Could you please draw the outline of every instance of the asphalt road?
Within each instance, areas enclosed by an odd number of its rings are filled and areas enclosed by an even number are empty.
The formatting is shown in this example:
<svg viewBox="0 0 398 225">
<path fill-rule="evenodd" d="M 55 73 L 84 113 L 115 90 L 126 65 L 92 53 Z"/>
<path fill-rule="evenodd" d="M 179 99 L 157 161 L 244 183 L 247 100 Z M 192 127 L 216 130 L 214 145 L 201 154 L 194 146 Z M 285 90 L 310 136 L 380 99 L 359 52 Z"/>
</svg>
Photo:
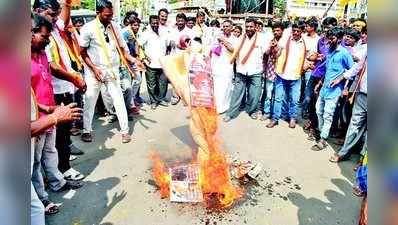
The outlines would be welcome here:
<svg viewBox="0 0 398 225">
<path fill-rule="evenodd" d="M 264 164 L 263 187 L 252 184 L 246 185 L 246 195 L 229 210 L 215 213 L 207 210 L 200 204 L 171 203 L 166 199 L 161 199 L 158 192 L 151 182 L 151 163 L 148 156 L 151 151 L 157 151 L 170 163 L 177 161 L 190 161 L 195 145 L 188 130 L 189 112 L 180 103 L 176 106 L 160 107 L 155 110 L 144 108 L 142 115 L 130 123 L 133 134 L 133 142 L 126 144 L 121 144 L 121 136 L 118 132 L 118 123 L 108 124 L 104 118 L 99 118 L 94 124 L 94 142 L 89 144 L 81 142 L 79 138 L 74 138 L 74 144 L 86 153 L 72 163 L 74 168 L 87 175 L 84 187 L 78 190 L 59 193 L 50 193 L 51 200 L 61 204 L 59 214 L 46 217 L 48 225 L 89 225 L 93 224 L 114 225 L 184 225 L 203 224 L 207 225 L 234 224 L 267 225 L 356 225 L 359 213 L 360 199 L 352 195 L 352 186 L 355 181 L 352 169 L 354 160 L 345 162 L 338 165 L 329 163 L 328 159 L 337 148 L 328 147 L 326 151 L 314 152 L 309 149 L 314 144 L 307 140 L 302 128 L 290 129 L 285 121 L 273 129 L 266 128 L 264 122 L 254 121 L 244 113 L 228 123 L 220 122 L 220 131 L 226 151 L 232 155 L 236 154 L 243 160 L 250 160 Z"/>
</svg>

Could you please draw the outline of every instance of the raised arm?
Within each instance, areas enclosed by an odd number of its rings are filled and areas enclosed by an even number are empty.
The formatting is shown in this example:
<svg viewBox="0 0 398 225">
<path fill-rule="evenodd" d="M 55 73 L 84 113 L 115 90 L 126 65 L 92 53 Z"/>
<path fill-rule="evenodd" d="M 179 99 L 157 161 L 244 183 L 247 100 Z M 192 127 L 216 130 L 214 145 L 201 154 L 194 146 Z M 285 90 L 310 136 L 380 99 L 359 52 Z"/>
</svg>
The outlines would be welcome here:
<svg viewBox="0 0 398 225">
<path fill-rule="evenodd" d="M 64 2 L 60 15 L 60 19 L 62 19 L 65 25 L 65 28 L 69 25 L 71 17 L 71 10 L 72 4 L 72 0 L 64 0 Z"/>
</svg>

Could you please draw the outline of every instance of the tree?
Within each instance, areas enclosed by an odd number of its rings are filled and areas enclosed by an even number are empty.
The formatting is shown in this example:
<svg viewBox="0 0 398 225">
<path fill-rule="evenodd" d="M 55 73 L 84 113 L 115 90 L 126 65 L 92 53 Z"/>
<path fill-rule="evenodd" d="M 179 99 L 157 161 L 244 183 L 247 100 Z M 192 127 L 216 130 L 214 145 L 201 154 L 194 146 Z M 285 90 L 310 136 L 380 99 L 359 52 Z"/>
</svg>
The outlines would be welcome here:
<svg viewBox="0 0 398 225">
<path fill-rule="evenodd" d="M 280 16 L 284 16 L 286 12 L 286 0 L 275 0 L 274 5 L 274 9 L 275 7 L 274 11 L 276 15 Z"/>
<path fill-rule="evenodd" d="M 121 14 L 124 15 L 127 11 L 132 10 L 136 11 L 143 14 L 144 15 L 139 15 L 142 16 L 142 17 L 147 15 L 149 11 L 148 6 L 148 2 L 150 1 L 144 0 L 123 0 L 123 2 L 121 6 Z"/>
<path fill-rule="evenodd" d="M 97 0 L 81 0 L 81 6 L 77 8 L 86 9 L 87 9 L 95 11 L 95 1 Z"/>
</svg>

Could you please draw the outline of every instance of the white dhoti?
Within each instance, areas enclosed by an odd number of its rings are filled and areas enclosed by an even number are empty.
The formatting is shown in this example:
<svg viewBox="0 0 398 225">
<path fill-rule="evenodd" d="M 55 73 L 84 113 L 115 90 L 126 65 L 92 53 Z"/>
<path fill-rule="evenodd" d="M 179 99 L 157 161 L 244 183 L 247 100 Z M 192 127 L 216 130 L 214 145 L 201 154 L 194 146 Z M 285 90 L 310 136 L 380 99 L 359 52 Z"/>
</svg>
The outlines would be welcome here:
<svg viewBox="0 0 398 225">
<path fill-rule="evenodd" d="M 228 110 L 230 105 L 230 100 L 231 100 L 233 84 L 232 85 L 233 72 L 224 71 L 226 72 L 224 73 L 214 74 L 213 76 L 214 88 L 214 92 L 216 107 L 217 113 L 222 113 Z"/>
</svg>

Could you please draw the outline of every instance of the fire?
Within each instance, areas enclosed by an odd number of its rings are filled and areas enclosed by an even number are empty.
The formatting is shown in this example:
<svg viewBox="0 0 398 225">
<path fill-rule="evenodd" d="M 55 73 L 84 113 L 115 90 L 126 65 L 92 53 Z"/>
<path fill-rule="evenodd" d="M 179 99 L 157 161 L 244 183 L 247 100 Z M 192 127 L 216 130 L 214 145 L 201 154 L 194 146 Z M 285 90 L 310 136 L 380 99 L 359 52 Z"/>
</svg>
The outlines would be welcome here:
<svg viewBox="0 0 398 225">
<path fill-rule="evenodd" d="M 215 109 L 202 107 L 192 107 L 192 118 L 196 128 L 201 131 L 203 137 L 206 144 L 206 149 L 200 149 L 196 160 L 192 161 L 199 163 L 200 167 L 199 183 L 201 187 L 207 207 L 212 208 L 227 208 L 233 205 L 236 200 L 242 197 L 244 191 L 240 188 L 236 187 L 232 184 L 229 169 L 229 164 L 226 159 L 225 153 L 221 149 L 220 139 L 217 137 L 218 123 L 218 115 Z M 153 176 L 160 189 L 161 198 L 165 198 L 169 196 L 169 189 L 170 179 L 165 166 L 158 154 L 152 154 L 153 166 Z"/>
<path fill-rule="evenodd" d="M 153 163 L 153 167 L 152 174 L 154 178 L 156 183 L 160 189 L 161 198 L 165 198 L 169 197 L 170 191 L 169 192 L 170 177 L 164 164 L 160 157 L 157 153 L 151 153 L 150 157 L 151 157 Z"/>
</svg>

